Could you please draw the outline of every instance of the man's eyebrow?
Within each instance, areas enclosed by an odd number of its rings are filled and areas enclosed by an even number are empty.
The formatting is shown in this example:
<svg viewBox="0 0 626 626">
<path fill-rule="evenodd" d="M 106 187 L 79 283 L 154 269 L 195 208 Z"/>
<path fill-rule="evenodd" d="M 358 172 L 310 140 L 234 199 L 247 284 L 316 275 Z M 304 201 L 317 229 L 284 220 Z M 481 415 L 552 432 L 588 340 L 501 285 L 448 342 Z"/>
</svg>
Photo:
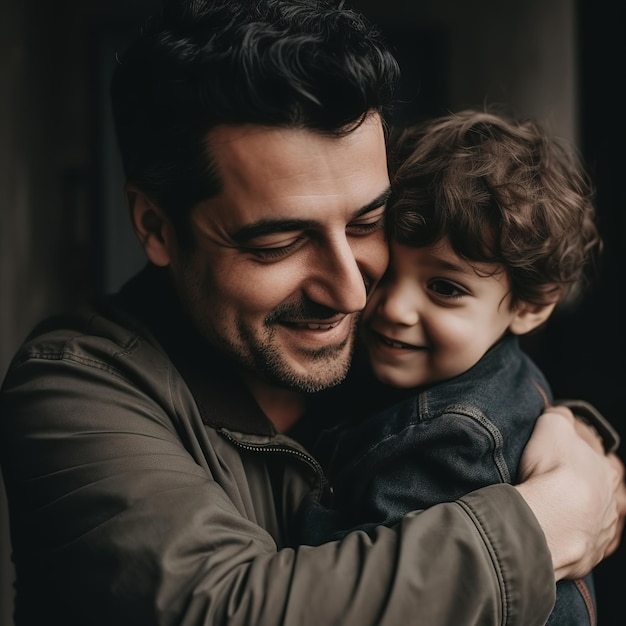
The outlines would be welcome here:
<svg viewBox="0 0 626 626">
<path fill-rule="evenodd" d="M 385 190 L 370 202 L 357 211 L 354 217 L 358 217 L 363 215 L 373 210 L 377 209 L 381 207 L 387 203 L 391 194 L 391 188 L 389 185 Z"/>
<path fill-rule="evenodd" d="M 315 220 L 285 219 L 263 219 L 258 221 L 244 226 L 233 233 L 230 236 L 234 243 L 242 245 L 258 237 L 270 234 L 285 232 L 289 232 L 314 228 L 316 224 Z M 391 191 L 389 186 L 384 191 L 371 201 L 356 211 L 352 218 L 357 218 L 386 204 L 389 198 Z"/>
<path fill-rule="evenodd" d="M 271 234 L 275 234 L 283 232 L 289 232 L 308 229 L 313 227 L 315 223 L 311 220 L 285 219 L 264 219 L 244 226 L 233 233 L 230 236 L 234 243 L 242 245 L 256 238 Z"/>
</svg>

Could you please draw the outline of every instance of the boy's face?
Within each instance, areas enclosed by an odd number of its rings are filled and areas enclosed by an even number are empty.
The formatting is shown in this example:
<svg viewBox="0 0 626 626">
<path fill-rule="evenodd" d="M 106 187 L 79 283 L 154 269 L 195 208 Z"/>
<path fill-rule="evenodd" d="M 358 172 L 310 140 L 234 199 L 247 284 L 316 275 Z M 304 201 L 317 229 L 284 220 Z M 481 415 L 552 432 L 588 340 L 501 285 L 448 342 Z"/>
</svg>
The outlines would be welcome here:
<svg viewBox="0 0 626 626">
<path fill-rule="evenodd" d="M 401 388 L 410 388 L 451 378 L 471 368 L 508 329 L 515 331 L 519 312 L 511 307 L 510 286 L 506 273 L 497 265 L 464 261 L 453 252 L 447 241 L 443 240 L 433 246 L 418 248 L 392 243 L 389 269 L 370 298 L 364 314 L 363 337 L 375 375 L 384 383 Z"/>
</svg>

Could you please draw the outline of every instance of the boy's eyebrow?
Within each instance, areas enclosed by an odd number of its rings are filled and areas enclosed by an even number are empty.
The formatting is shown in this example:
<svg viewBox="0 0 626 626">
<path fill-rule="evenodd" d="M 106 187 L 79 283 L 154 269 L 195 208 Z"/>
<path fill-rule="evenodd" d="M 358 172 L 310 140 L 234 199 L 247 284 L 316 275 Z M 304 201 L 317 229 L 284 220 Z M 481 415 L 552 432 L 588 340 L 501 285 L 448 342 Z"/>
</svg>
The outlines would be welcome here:
<svg viewBox="0 0 626 626">
<path fill-rule="evenodd" d="M 270 234 L 303 230 L 315 227 L 317 223 L 313 220 L 297 219 L 261 219 L 256 222 L 246 225 L 236 231 L 230 235 L 233 242 L 240 245 L 244 244 L 255 238 Z M 391 190 L 388 186 L 381 194 L 355 212 L 352 219 L 355 219 L 386 204 L 389 198 Z"/>
<path fill-rule="evenodd" d="M 454 271 L 461 271 L 463 272 L 467 270 L 457 263 L 444 259 L 435 256 L 435 261 L 434 265 L 436 265 L 439 269 L 443 270 Z"/>
</svg>

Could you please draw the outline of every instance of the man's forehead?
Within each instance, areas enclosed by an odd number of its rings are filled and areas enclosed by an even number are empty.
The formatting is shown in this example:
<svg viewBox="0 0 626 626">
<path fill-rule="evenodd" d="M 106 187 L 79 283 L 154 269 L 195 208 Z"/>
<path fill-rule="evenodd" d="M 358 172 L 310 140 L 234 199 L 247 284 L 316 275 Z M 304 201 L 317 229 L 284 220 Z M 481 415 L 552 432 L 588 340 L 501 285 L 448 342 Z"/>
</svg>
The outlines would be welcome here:
<svg viewBox="0 0 626 626">
<path fill-rule="evenodd" d="M 220 126 L 211 132 L 209 144 L 213 164 L 221 181 L 222 195 L 234 202 L 245 199 L 255 205 L 272 204 L 275 210 L 278 206 L 305 205 L 309 201 L 345 201 L 346 197 L 351 198 L 355 208 L 369 202 L 387 186 L 388 180 L 384 136 L 379 118 L 371 118 L 346 136 L 333 137 L 305 129 L 280 128 L 246 125 Z"/>
<path fill-rule="evenodd" d="M 363 151 L 363 158 L 380 158 L 385 152 L 385 140 L 381 118 L 375 113 L 366 118 L 361 124 L 348 132 L 336 135 L 306 128 L 295 127 L 278 127 L 249 124 L 231 124 L 218 126 L 211 130 L 207 137 L 207 147 L 211 159 L 218 167 L 223 166 L 226 159 L 235 162 L 238 166 L 247 165 L 260 154 L 266 158 L 254 161 L 254 167 L 263 168 L 269 166 L 281 166 L 294 168 L 307 163 L 307 159 L 316 152 L 343 152 L 353 150 L 357 147 Z"/>
<path fill-rule="evenodd" d="M 286 126 L 265 124 L 243 123 L 226 123 L 215 126 L 208 132 L 207 139 L 208 143 L 215 146 L 224 145 L 241 139 L 259 137 L 269 134 L 275 134 L 279 136 L 305 136 L 312 135 L 340 140 L 353 134 L 363 127 L 370 127 L 379 128 L 384 134 L 382 118 L 377 112 L 373 111 L 365 116 L 361 122 L 350 125 L 336 131 L 329 131 L 319 130 L 302 126 Z"/>
</svg>

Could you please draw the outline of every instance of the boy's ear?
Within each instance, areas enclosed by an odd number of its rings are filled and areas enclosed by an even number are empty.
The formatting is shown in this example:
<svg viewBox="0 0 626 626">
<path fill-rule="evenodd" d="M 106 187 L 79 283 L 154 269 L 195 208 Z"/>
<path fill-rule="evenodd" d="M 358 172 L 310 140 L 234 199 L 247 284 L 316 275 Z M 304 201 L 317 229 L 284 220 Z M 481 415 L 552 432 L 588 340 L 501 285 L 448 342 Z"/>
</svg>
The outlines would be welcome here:
<svg viewBox="0 0 626 626">
<path fill-rule="evenodd" d="M 155 265 L 163 267 L 169 265 L 172 259 L 173 250 L 176 240 L 171 222 L 163 210 L 151 201 L 145 193 L 134 185 L 128 184 L 125 188 L 126 201 L 135 233 L 149 260 Z"/>
<path fill-rule="evenodd" d="M 549 304 L 539 305 L 526 302 L 521 302 L 517 305 L 514 316 L 509 325 L 509 330 L 512 334 L 521 335 L 528 333 L 538 327 L 546 321 L 552 313 L 557 303 L 556 299 L 555 301 Z"/>
</svg>

